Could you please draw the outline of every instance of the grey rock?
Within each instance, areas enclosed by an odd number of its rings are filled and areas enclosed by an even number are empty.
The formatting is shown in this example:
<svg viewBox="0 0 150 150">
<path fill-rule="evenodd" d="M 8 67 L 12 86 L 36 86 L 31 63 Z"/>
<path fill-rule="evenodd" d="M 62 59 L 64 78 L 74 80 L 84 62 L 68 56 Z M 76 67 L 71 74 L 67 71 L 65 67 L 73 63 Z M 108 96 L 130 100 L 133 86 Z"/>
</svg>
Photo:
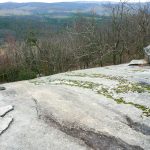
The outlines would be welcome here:
<svg viewBox="0 0 150 150">
<path fill-rule="evenodd" d="M 132 60 L 129 64 L 129 66 L 140 65 L 146 65 L 147 63 L 147 61 L 143 59 L 144 60 Z"/>
<path fill-rule="evenodd" d="M 46 77 L 38 78 L 33 80 L 27 81 L 16 82 L 2 85 L 10 89 L 6 92 L 0 92 L 0 101 L 2 106 L 14 105 L 15 109 L 12 113 L 15 122 L 6 131 L 0 138 L 0 150 L 7 150 L 17 149 L 22 150 L 50 150 L 48 149 L 57 150 L 87 150 L 91 149 L 104 150 L 114 150 L 118 149 L 129 150 L 142 150 L 140 149 L 149 150 L 150 148 L 150 116 L 146 116 L 144 113 L 148 113 L 148 109 L 150 106 L 149 100 L 150 94 L 148 90 L 150 79 L 150 66 L 145 66 L 141 67 L 137 66 L 128 67 L 129 64 L 123 64 L 121 65 L 90 69 L 64 73 Z M 114 91 L 115 88 L 119 88 L 119 84 L 123 87 L 122 92 L 118 93 Z M 147 108 L 145 112 L 141 109 L 134 106 L 142 106 L 142 108 Z M 118 99 L 122 97 L 124 101 L 130 104 L 121 103 L 122 99 Z M 127 92 L 126 89 L 132 89 Z M 139 83 L 144 82 L 144 85 Z M 3 119 L 8 116 L 6 115 Z"/>
<path fill-rule="evenodd" d="M 145 58 L 148 62 L 149 64 L 150 62 L 150 45 L 144 48 Z"/>
<path fill-rule="evenodd" d="M 4 87 L 0 87 L 0 91 L 5 90 L 7 89 Z"/>
<path fill-rule="evenodd" d="M 150 56 L 150 45 L 144 48 L 145 54 Z"/>
</svg>

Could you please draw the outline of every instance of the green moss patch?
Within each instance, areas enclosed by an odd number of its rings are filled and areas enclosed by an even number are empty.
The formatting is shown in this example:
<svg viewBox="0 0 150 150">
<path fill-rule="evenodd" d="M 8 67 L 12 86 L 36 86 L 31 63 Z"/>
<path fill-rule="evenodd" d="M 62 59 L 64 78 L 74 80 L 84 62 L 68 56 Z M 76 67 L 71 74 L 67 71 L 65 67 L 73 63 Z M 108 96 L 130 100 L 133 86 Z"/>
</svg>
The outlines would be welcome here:
<svg viewBox="0 0 150 150">
<path fill-rule="evenodd" d="M 144 85 L 142 84 L 129 82 L 128 80 L 123 78 L 124 77 L 116 76 L 110 76 L 102 74 L 91 74 L 91 75 L 83 73 L 79 73 L 81 74 L 65 74 L 68 76 L 86 77 L 95 78 L 103 78 L 111 80 L 118 81 L 119 83 L 118 87 L 114 88 L 115 92 L 118 93 L 126 93 L 130 91 L 133 92 L 141 93 L 144 92 L 150 92 L 150 85 Z"/>
<path fill-rule="evenodd" d="M 113 89 L 112 90 L 107 87 L 102 86 L 104 85 L 94 83 L 92 82 L 84 81 L 68 80 L 51 80 L 48 82 L 55 84 L 62 84 L 71 86 L 75 86 L 84 88 L 94 90 L 92 91 L 96 91 L 96 93 L 103 95 L 108 98 L 113 100 L 118 104 L 126 104 L 131 105 L 141 110 L 142 110 L 143 114 L 144 115 L 148 117 L 150 116 L 150 108 L 146 107 L 143 105 L 138 104 L 131 102 L 126 102 L 122 97 L 118 98 L 115 98 L 113 94 L 114 91 L 117 91 Z M 138 88 L 133 86 L 132 88 L 127 87 L 127 89 L 123 87 L 122 86 L 123 90 L 121 88 L 121 93 L 124 89 L 125 92 L 130 90 L 133 91 L 137 91 L 142 92 L 139 86 Z"/>
<path fill-rule="evenodd" d="M 117 96 L 117 98 L 113 95 L 116 94 L 132 92 L 142 93 L 145 92 L 150 92 L 150 86 L 148 85 L 136 83 L 130 82 L 122 77 L 118 76 L 110 76 L 102 74 L 91 74 L 91 75 L 83 73 L 75 74 L 69 74 L 67 73 L 64 75 L 69 76 L 87 77 L 94 78 L 103 78 L 111 80 L 118 81 L 118 86 L 117 86 L 113 88 L 96 83 L 87 81 L 72 80 L 60 79 L 49 80 L 49 83 L 55 84 L 56 85 L 61 84 L 70 86 L 74 86 L 83 88 L 90 89 L 96 92 L 97 93 L 102 95 L 106 97 L 111 100 L 113 100 L 118 104 L 124 104 L 131 105 L 141 110 L 142 110 L 143 114 L 148 117 L 150 116 L 150 108 L 146 107 L 143 105 L 138 104 L 131 102 L 127 102 L 121 97 Z M 37 80 L 31 80 L 30 82 L 35 84 L 36 85 L 40 85 L 46 82 L 42 81 L 44 80 L 40 80 L 36 79 Z"/>
<path fill-rule="evenodd" d="M 126 93 L 130 91 L 132 92 L 136 92 L 141 93 L 145 92 L 145 89 L 141 86 L 137 84 L 131 83 L 128 82 L 128 83 L 121 85 L 120 85 L 116 88 L 113 89 L 117 92 L 115 93 Z"/>
</svg>

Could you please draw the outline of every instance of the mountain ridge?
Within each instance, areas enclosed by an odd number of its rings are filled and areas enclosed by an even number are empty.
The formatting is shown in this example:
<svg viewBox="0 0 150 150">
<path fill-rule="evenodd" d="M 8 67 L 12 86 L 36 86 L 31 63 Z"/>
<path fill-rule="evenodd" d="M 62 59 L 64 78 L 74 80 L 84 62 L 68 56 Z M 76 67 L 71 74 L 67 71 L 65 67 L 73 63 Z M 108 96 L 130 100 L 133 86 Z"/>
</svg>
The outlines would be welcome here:
<svg viewBox="0 0 150 150">
<path fill-rule="evenodd" d="M 94 1 L 90 1 L 84 2 L 81 1 L 77 2 L 58 2 L 52 3 L 36 2 L 32 2 L 20 3 L 12 2 L 0 3 L 0 16 L 4 16 L 21 15 L 41 15 L 46 14 L 51 15 L 52 11 L 54 13 L 58 13 L 58 11 L 60 16 L 63 13 L 70 13 L 70 14 L 79 12 L 84 13 L 90 13 L 94 8 L 95 13 L 97 13 L 99 15 L 110 15 L 111 11 L 111 8 L 118 4 L 118 2 L 112 2 L 106 1 L 98 2 Z M 144 5 L 145 3 L 141 3 L 141 4 L 138 3 L 134 3 L 134 7 L 141 6 L 139 5 Z M 67 16 L 69 15 L 65 14 L 61 16 Z M 130 5 L 133 5 L 133 3 L 130 3 Z M 150 3 L 146 3 L 149 5 Z"/>
</svg>

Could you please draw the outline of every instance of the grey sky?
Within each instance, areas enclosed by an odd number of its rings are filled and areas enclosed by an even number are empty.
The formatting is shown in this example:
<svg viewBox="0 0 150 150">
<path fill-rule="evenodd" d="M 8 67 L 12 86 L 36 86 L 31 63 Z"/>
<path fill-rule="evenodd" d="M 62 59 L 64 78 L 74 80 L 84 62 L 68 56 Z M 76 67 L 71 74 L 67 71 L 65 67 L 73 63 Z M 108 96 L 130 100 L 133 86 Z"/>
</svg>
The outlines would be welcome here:
<svg viewBox="0 0 150 150">
<path fill-rule="evenodd" d="M 62 2 L 66 1 L 64 2 L 77 1 L 93 1 L 91 0 L 0 0 L 0 3 L 6 2 L 10 1 L 8 2 L 21 2 L 19 3 L 24 2 L 46 2 L 50 3 L 55 2 Z M 131 2 L 140 2 L 138 1 L 143 2 L 150 2 L 150 0 L 128 0 Z M 96 1 L 121 1 L 119 0 L 93 0 Z"/>
</svg>

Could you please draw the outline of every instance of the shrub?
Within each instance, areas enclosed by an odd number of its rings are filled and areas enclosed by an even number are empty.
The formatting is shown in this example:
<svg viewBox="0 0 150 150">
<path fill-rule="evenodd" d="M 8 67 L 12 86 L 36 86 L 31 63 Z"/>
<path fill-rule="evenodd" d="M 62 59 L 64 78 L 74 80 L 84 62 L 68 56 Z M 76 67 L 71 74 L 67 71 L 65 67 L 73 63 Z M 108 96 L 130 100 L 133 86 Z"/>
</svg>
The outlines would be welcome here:
<svg viewBox="0 0 150 150">
<path fill-rule="evenodd" d="M 26 80 L 36 78 L 36 73 L 34 71 L 27 69 L 22 69 L 24 70 L 20 70 L 18 74 L 18 80 Z"/>
</svg>

